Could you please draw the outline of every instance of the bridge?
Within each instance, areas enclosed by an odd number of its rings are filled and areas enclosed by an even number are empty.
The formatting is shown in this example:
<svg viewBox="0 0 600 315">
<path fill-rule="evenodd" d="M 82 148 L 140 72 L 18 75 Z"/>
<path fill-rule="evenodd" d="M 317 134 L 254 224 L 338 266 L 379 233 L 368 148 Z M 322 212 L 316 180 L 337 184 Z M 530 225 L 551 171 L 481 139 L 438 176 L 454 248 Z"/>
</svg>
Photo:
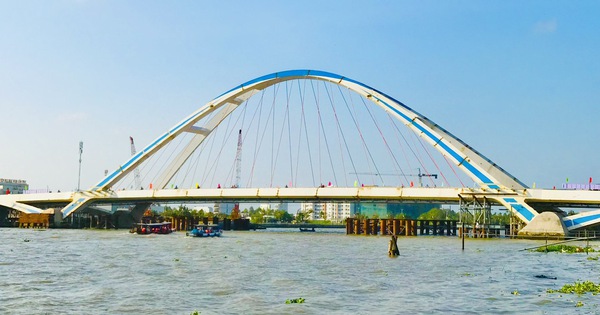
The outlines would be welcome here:
<svg viewBox="0 0 600 315">
<path fill-rule="evenodd" d="M 241 84 L 218 96 L 163 133 L 88 190 L 58 193 L 0 195 L 0 207 L 28 213 L 40 213 L 47 208 L 60 208 L 63 217 L 100 204 L 135 204 L 137 213 L 155 202 L 308 202 L 312 201 L 389 202 L 422 202 L 457 203 L 465 199 L 483 199 L 508 209 L 526 225 L 522 232 L 528 234 L 547 233 L 548 221 L 563 228 L 565 232 L 600 224 L 600 210 L 587 211 L 567 217 L 561 207 L 600 208 L 600 190 L 555 190 L 530 188 L 486 157 L 440 126 L 394 98 L 361 82 L 328 72 L 311 70 L 291 70 L 266 75 Z M 432 180 L 424 186 L 415 187 L 413 177 L 420 179 L 437 171 L 443 180 L 439 183 Z M 144 187 L 132 187 L 134 170 L 146 174 Z M 251 146 L 251 158 L 241 161 L 241 141 Z M 224 153 L 225 148 L 237 148 L 237 155 Z M 241 183 L 243 166 L 246 184 Z M 450 183 L 450 176 L 455 176 L 456 184 Z M 472 187 L 463 183 L 471 181 L 476 184 Z"/>
</svg>

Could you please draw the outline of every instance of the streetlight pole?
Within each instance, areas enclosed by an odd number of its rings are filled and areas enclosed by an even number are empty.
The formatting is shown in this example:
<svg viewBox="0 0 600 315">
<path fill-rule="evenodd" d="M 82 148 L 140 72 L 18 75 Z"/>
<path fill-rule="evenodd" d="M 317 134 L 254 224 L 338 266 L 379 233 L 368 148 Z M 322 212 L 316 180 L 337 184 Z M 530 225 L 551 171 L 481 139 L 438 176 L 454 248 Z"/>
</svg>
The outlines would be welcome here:
<svg viewBox="0 0 600 315">
<path fill-rule="evenodd" d="M 82 157 L 83 149 L 83 141 L 80 141 L 79 144 L 79 171 L 78 178 L 77 191 L 80 191 L 80 186 L 81 168 Z"/>
</svg>

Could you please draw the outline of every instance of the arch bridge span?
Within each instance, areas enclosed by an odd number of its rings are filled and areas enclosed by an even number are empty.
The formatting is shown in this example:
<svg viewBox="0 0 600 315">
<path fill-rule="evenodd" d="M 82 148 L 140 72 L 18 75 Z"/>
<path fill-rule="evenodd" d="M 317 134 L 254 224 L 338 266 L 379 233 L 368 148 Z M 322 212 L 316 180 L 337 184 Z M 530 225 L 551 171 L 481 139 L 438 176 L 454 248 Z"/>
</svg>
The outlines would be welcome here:
<svg viewBox="0 0 600 315">
<path fill-rule="evenodd" d="M 314 80 L 330 82 L 350 90 L 371 101 L 372 105 L 386 111 L 434 148 L 478 185 L 477 191 L 488 196 L 499 204 L 509 209 L 526 224 L 540 214 L 526 202 L 533 197 L 538 204 L 550 199 L 559 206 L 562 199 L 551 192 L 542 193 L 537 197 L 532 196 L 530 189 L 515 177 L 437 124 L 390 96 L 358 81 L 333 73 L 315 70 L 290 70 L 270 74 L 248 81 L 225 92 L 203 106 L 166 131 L 87 191 L 73 193 L 68 203 L 62 210 L 65 217 L 100 200 L 153 200 L 173 193 L 165 188 L 182 166 L 221 122 L 254 95 L 273 85 L 290 80 Z M 155 185 L 155 191 L 126 192 L 112 191 L 112 186 L 157 152 L 182 134 L 193 134 L 192 138 L 163 171 Z M 437 200 L 441 191 L 448 202 L 457 198 L 463 188 L 429 189 L 421 193 L 419 189 L 381 187 L 374 190 L 391 200 L 400 200 L 420 196 L 424 199 Z M 221 200 L 228 190 L 200 189 L 184 190 L 186 197 L 201 200 Z M 339 195 L 328 196 L 329 199 L 370 199 L 378 199 L 368 195 L 366 188 L 337 188 L 328 192 L 339 191 Z M 29 197 L 22 200 L 10 199 L 0 200 L 0 205 L 26 212 L 38 211 L 34 197 Z M 286 196 L 281 190 L 277 190 L 277 196 L 266 194 L 263 199 L 274 198 L 289 200 L 305 200 L 318 197 L 319 193 L 326 194 L 326 190 L 312 192 L 307 188 L 306 193 L 302 193 L 297 196 Z M 237 189 L 231 199 L 248 200 L 261 197 L 261 192 L 266 192 L 271 190 L 262 189 Z M 568 229 L 579 228 L 585 225 L 573 223 L 572 219 L 564 218 Z M 591 215 L 583 224 L 595 224 L 596 218 Z M 293 188 L 286 192 L 293 192 L 301 188 Z M 177 192 L 172 198 L 177 199 Z M 204 124 L 198 125 L 201 120 Z"/>
</svg>

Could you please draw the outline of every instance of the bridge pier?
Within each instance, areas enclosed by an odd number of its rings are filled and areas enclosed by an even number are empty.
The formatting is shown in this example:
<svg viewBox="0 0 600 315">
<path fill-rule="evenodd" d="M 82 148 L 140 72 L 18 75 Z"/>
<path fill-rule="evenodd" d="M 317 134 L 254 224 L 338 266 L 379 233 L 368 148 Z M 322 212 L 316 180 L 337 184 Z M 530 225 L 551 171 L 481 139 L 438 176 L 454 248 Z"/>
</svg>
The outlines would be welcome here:
<svg viewBox="0 0 600 315">
<path fill-rule="evenodd" d="M 568 231 L 561 217 L 557 214 L 553 212 L 544 212 L 537 215 L 523 228 L 518 232 L 518 236 L 522 238 L 529 238 L 550 237 L 563 238 L 568 235 Z"/>
<path fill-rule="evenodd" d="M 457 221 L 443 220 L 411 220 L 389 219 L 364 219 L 348 218 L 346 221 L 346 235 L 382 235 L 407 236 L 428 235 L 453 236 L 457 235 Z"/>
</svg>

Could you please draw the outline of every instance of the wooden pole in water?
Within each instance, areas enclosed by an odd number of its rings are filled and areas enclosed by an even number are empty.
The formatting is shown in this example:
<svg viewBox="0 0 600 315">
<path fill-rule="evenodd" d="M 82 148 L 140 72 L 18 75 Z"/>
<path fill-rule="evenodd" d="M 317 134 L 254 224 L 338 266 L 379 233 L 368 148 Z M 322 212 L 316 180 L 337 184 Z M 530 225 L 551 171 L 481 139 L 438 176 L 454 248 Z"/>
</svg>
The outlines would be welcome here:
<svg viewBox="0 0 600 315">
<path fill-rule="evenodd" d="M 399 250 L 397 244 L 397 236 L 393 235 L 392 234 L 391 239 L 389 245 L 388 251 L 388 255 L 391 257 L 397 257 L 399 254 Z"/>
<path fill-rule="evenodd" d="M 464 247 L 465 239 L 465 229 L 464 220 L 462 223 L 462 231 L 461 235 L 462 241 L 462 249 L 464 252 L 465 245 Z"/>
</svg>

